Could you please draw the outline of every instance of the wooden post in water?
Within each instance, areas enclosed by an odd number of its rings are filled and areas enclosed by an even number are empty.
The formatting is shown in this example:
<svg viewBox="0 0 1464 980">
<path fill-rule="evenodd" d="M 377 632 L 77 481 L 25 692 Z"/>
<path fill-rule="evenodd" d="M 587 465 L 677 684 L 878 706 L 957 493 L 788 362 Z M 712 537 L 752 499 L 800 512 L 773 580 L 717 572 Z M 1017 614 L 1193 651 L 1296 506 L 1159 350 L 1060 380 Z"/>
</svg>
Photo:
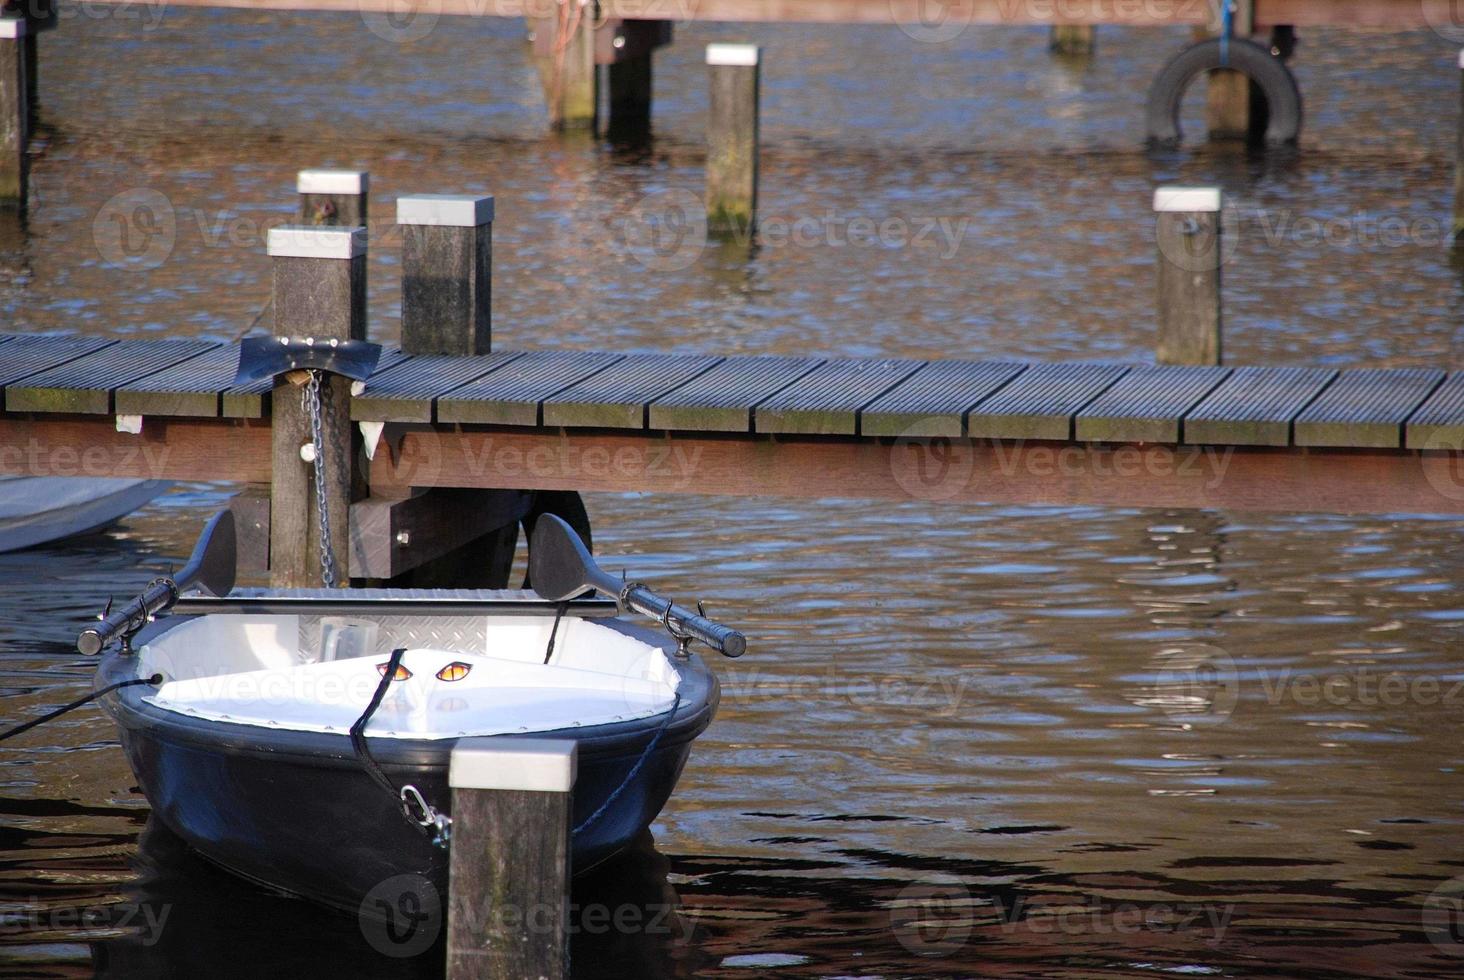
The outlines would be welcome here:
<svg viewBox="0 0 1464 980">
<path fill-rule="evenodd" d="M 30 114 L 27 75 L 28 49 L 26 39 L 29 34 L 27 22 L 21 18 L 2 18 L 0 22 L 0 209 L 24 211 L 26 205 L 28 177 L 28 143 L 30 128 Z"/>
<path fill-rule="evenodd" d="M 267 248 L 273 267 L 274 334 L 315 337 L 318 342 L 333 339 L 366 339 L 365 292 L 366 233 L 364 228 L 285 226 L 269 230 Z M 310 416 L 302 402 L 303 386 L 287 378 L 271 394 L 272 464 L 270 527 L 271 584 L 276 587 L 308 587 L 321 585 L 321 548 L 313 463 Z M 327 478 L 327 510 L 338 585 L 349 584 L 349 505 L 355 481 L 349 379 L 332 376 L 322 390 L 323 437 Z"/>
<path fill-rule="evenodd" d="M 1221 196 L 1219 188 L 1158 187 L 1154 195 L 1158 252 L 1158 334 L 1155 359 L 1161 364 L 1214 365 L 1221 363 Z"/>
<path fill-rule="evenodd" d="M 407 353 L 469 355 L 489 353 L 491 344 L 492 223 L 495 215 L 493 196 L 421 195 L 400 198 L 397 203 L 397 222 L 402 231 L 402 347 Z"/>
<path fill-rule="evenodd" d="M 1456 136 L 1456 168 L 1454 190 L 1453 222 L 1452 237 L 1455 245 L 1464 245 L 1464 49 L 1461 49 L 1458 56 L 1461 82 L 1461 101 Z"/>
<path fill-rule="evenodd" d="M 582 5 L 579 0 L 555 0 L 551 16 L 531 18 L 532 52 L 549 110 L 551 128 L 557 131 L 584 130 L 595 131 L 598 112 L 598 73 L 595 52 L 595 26 L 599 19 L 598 4 L 591 0 Z"/>
<path fill-rule="evenodd" d="M 709 44 L 706 50 L 706 61 L 710 68 L 710 105 L 707 127 L 706 203 L 709 231 L 744 233 L 754 227 L 756 216 L 758 171 L 760 48 L 747 44 Z"/>
<path fill-rule="evenodd" d="M 1217 69 L 1209 74 L 1207 82 L 1207 126 L 1210 139 L 1247 139 L 1264 130 L 1264 113 L 1252 111 L 1257 104 L 1264 105 L 1264 99 L 1249 78 L 1240 72 L 1227 69 Z M 1254 13 L 1253 0 L 1218 0 L 1230 4 L 1233 38 L 1249 39 L 1254 32 Z M 1219 34 L 1222 26 L 1216 22 L 1213 33 Z"/>
<path fill-rule="evenodd" d="M 1054 53 L 1075 56 L 1090 55 L 1094 52 L 1096 27 L 1090 24 L 1054 24 L 1051 28 L 1049 42 L 1049 50 Z"/>
<path fill-rule="evenodd" d="M 460 738 L 452 752 L 449 772 L 453 818 L 449 878 L 447 968 L 448 980 L 557 980 L 567 975 L 571 816 L 577 759 L 574 741 L 542 739 Z"/>
<path fill-rule="evenodd" d="M 312 226 L 341 226 L 349 228 L 368 226 L 369 174 L 363 171 L 311 169 L 300 171 L 297 176 L 297 190 L 299 197 L 298 224 Z"/>
</svg>

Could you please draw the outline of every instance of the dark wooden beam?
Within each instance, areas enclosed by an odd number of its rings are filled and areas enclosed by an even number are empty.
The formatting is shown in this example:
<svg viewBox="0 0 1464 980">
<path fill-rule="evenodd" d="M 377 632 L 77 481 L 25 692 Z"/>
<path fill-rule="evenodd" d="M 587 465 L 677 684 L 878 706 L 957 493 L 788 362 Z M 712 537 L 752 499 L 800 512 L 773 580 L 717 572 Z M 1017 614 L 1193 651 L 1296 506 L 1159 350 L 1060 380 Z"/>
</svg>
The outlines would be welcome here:
<svg viewBox="0 0 1464 980">
<path fill-rule="evenodd" d="M 141 435 L 117 432 L 112 417 L 41 416 L 5 415 L 0 426 L 0 473 L 43 476 L 80 476 L 269 483 L 271 434 L 268 423 L 249 420 L 146 418 Z"/>
<path fill-rule="evenodd" d="M 1188 508 L 1341 513 L 1464 513 L 1464 487 L 1457 453 L 1423 453 L 1395 450 L 1279 449 L 1255 447 L 1080 444 L 977 439 L 867 440 L 830 438 L 664 437 L 599 432 L 441 429 L 407 432 L 394 455 L 379 453 L 372 467 L 373 488 L 390 492 L 406 486 L 455 486 L 800 497 L 849 497 L 960 503 Z"/>
</svg>

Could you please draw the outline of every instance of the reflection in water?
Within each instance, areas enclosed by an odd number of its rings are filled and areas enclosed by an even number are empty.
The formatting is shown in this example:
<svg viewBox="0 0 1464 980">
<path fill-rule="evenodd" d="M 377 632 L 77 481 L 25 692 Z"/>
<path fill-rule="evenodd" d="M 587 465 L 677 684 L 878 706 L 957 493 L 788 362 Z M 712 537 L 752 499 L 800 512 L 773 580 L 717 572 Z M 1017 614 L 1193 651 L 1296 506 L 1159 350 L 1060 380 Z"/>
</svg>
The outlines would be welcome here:
<svg viewBox="0 0 1464 980">
<path fill-rule="evenodd" d="M 1226 354 L 1234 363 L 1464 365 L 1464 272 L 1441 242 L 1451 194 L 1455 51 L 1431 33 L 1307 32 L 1294 66 L 1308 102 L 1303 150 L 1287 157 L 1209 148 L 1148 157 L 1137 149 L 1141 88 L 1186 32 L 1107 30 L 1084 67 L 1046 58 L 1046 30 L 968 30 L 948 44 L 918 44 L 892 28 L 688 25 L 656 59 L 655 139 L 635 146 L 543 138 L 540 96 L 515 21 L 459 19 L 406 47 L 356 28 L 350 15 L 294 14 L 159 8 L 143 20 L 71 18 L 62 44 L 43 43 L 44 113 L 29 226 L 0 220 L 0 317 L 9 329 L 232 337 L 255 322 L 269 290 L 264 235 L 294 214 L 293 173 L 303 166 L 358 166 L 372 173 L 371 338 L 397 339 L 399 243 L 386 219 L 400 193 L 495 193 L 495 344 L 682 352 L 1148 359 L 1153 337 L 1152 187 L 1158 183 L 1218 183 L 1227 193 Z M 575 935 L 578 976 L 1438 976 L 1458 974 L 1464 951 L 1449 928 L 1464 886 L 1458 848 L 1463 716 L 1458 520 L 734 499 L 644 495 L 590 499 L 598 551 L 675 595 L 700 598 L 753 639 L 746 659 L 718 664 L 725 696 L 647 850 L 575 883 L 580 905 L 669 907 L 670 933 L 637 926 Z M 45 976 L 132 975 L 432 973 L 440 958 L 384 957 L 353 919 L 253 889 L 140 832 L 147 814 L 105 716 L 89 708 L 0 747 L 0 972 Z M 30 717 L 87 691 L 92 668 L 71 646 L 78 623 L 181 559 L 228 487 L 182 486 L 104 536 L 0 559 L 0 723 Z M 667 216 L 697 217 L 706 90 L 700 45 L 716 38 L 765 44 L 761 237 L 708 247 Z M 124 913 L 159 903 L 173 910 L 152 947 Z"/>
</svg>

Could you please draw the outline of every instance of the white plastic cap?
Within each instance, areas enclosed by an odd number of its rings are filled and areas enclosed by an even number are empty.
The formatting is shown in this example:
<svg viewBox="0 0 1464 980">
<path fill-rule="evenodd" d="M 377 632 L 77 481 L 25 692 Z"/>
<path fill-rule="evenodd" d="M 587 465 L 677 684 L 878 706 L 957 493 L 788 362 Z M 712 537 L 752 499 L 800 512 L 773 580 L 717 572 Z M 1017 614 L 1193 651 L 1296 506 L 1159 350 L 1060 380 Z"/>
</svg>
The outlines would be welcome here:
<svg viewBox="0 0 1464 980">
<path fill-rule="evenodd" d="M 367 233 L 364 227 L 351 228 L 289 225 L 269 229 L 267 240 L 267 254 L 272 257 L 352 259 L 367 253 Z"/>
<path fill-rule="evenodd" d="M 317 169 L 299 171 L 297 175 L 297 193 L 309 194 L 363 195 L 369 191 L 369 173 L 361 171 Z"/>
<path fill-rule="evenodd" d="M 459 739 L 450 756 L 449 785 L 454 788 L 470 789 L 569 792 L 573 787 L 577 772 L 577 745 L 573 740 L 480 737 Z"/>
<path fill-rule="evenodd" d="M 1153 210 L 1157 212 L 1217 212 L 1221 210 L 1221 192 L 1219 188 L 1211 187 L 1162 187 L 1155 190 L 1153 200 Z"/>
<path fill-rule="evenodd" d="M 741 44 L 714 43 L 706 46 L 706 63 L 710 65 L 731 66 L 757 66 L 760 60 L 760 49 L 757 45 Z"/>
<path fill-rule="evenodd" d="M 26 21 L 21 18 L 6 17 L 0 19 L 0 39 L 17 39 L 26 35 L 27 31 Z"/>
<path fill-rule="evenodd" d="M 490 196 L 430 194 L 398 198 L 397 206 L 397 223 L 401 225 L 421 225 L 463 227 L 477 227 L 489 224 L 494 220 L 495 210 L 494 198 Z"/>
</svg>

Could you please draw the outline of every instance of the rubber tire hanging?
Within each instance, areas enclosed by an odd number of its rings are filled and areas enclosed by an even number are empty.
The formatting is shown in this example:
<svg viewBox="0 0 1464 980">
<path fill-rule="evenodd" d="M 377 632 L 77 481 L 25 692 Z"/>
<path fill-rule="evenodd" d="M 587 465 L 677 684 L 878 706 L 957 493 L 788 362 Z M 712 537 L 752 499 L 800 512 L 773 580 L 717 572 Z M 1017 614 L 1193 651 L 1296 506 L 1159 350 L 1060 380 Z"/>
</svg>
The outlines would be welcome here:
<svg viewBox="0 0 1464 980">
<path fill-rule="evenodd" d="M 1154 79 L 1149 92 L 1146 114 L 1146 127 L 1150 145 L 1157 148 L 1173 148 L 1179 145 L 1182 137 L 1179 119 L 1184 93 L 1194 79 L 1213 70 L 1227 68 L 1244 74 L 1261 89 L 1268 107 L 1268 120 L 1264 140 L 1269 145 L 1288 145 L 1297 142 L 1302 123 L 1302 98 L 1294 77 L 1284 63 L 1266 48 L 1249 40 L 1231 37 L 1224 46 L 1220 37 L 1192 44 L 1168 62 Z"/>
</svg>

